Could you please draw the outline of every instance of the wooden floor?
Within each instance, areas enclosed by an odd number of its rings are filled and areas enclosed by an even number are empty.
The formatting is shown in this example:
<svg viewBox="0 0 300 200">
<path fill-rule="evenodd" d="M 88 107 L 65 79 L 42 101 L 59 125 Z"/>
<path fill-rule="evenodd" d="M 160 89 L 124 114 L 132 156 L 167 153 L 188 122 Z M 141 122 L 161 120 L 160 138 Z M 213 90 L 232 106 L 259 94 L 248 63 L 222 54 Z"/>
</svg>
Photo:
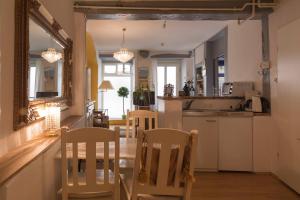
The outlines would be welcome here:
<svg viewBox="0 0 300 200">
<path fill-rule="evenodd" d="M 191 200 L 300 200 L 300 196 L 298 195 L 273 176 L 268 174 L 229 173 L 196 173 L 196 181 L 193 185 Z"/>
</svg>

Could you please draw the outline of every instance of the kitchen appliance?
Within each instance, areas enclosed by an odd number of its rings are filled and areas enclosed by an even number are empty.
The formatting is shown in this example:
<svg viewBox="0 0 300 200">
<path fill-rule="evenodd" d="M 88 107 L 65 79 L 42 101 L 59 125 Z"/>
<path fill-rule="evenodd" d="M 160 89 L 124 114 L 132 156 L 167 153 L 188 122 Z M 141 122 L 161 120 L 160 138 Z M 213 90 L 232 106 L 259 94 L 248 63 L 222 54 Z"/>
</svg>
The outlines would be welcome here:
<svg viewBox="0 0 300 200">
<path fill-rule="evenodd" d="M 252 111 L 255 112 L 262 112 L 262 104 L 261 97 L 259 96 L 252 96 Z"/>
<path fill-rule="evenodd" d="M 244 103 L 244 108 L 246 111 L 250 111 L 260 113 L 266 113 L 270 112 L 270 105 L 269 101 L 265 98 L 257 95 L 255 95 L 253 96 L 247 100 L 245 104 Z"/>
<path fill-rule="evenodd" d="M 240 97 L 244 97 L 246 93 L 254 90 L 254 83 L 252 82 L 227 82 L 223 84 L 222 91 L 222 96 L 231 96 Z"/>
</svg>

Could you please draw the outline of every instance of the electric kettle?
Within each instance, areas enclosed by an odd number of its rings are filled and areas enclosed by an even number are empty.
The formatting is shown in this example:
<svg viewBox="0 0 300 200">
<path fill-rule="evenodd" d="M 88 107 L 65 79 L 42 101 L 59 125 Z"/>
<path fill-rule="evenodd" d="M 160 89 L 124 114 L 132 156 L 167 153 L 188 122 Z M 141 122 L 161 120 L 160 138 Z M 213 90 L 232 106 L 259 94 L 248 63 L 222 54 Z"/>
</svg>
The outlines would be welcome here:
<svg viewBox="0 0 300 200">
<path fill-rule="evenodd" d="M 262 112 L 263 110 L 262 105 L 262 101 L 260 96 L 252 96 L 252 112 Z"/>
</svg>

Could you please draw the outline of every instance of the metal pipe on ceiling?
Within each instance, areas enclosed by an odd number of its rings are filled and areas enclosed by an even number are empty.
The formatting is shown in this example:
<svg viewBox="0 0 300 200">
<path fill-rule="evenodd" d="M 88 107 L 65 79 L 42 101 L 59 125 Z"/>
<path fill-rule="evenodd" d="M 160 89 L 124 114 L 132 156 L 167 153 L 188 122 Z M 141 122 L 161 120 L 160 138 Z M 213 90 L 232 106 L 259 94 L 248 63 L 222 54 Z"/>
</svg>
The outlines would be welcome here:
<svg viewBox="0 0 300 200">
<path fill-rule="evenodd" d="M 251 17 L 250 15 L 247 19 L 243 20 L 238 20 L 238 24 L 241 25 L 247 21 L 253 19 L 255 17 L 256 13 L 256 9 L 255 2 L 257 0 L 252 0 L 252 12 Z M 260 0 L 257 2 L 259 3 L 260 1 Z"/>
<path fill-rule="evenodd" d="M 158 7 L 132 7 L 112 6 L 92 6 L 76 5 L 76 3 L 75 2 L 74 8 L 78 8 L 95 9 L 99 9 L 118 10 L 148 10 L 167 11 L 232 11 L 236 12 L 243 11 L 248 7 L 250 6 L 254 7 L 256 6 L 260 8 L 273 8 L 277 6 L 279 4 L 275 2 L 271 3 L 263 3 L 259 0 L 256 3 L 256 0 L 252 1 L 254 2 L 249 2 L 245 3 L 242 7 L 238 8 L 183 8 L 167 7 L 169 8 L 162 7 L 164 8 Z"/>
</svg>

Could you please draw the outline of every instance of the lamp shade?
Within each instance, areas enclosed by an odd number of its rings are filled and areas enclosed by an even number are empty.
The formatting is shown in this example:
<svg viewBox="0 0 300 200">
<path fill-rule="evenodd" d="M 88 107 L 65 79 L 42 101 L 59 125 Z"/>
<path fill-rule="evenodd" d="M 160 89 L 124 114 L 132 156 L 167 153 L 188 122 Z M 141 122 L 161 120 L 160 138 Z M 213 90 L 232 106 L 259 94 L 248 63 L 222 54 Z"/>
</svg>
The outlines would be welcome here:
<svg viewBox="0 0 300 200">
<path fill-rule="evenodd" d="M 114 89 L 110 81 L 106 80 L 103 80 L 99 87 L 98 88 L 98 89 L 103 90 L 113 90 Z"/>
</svg>

